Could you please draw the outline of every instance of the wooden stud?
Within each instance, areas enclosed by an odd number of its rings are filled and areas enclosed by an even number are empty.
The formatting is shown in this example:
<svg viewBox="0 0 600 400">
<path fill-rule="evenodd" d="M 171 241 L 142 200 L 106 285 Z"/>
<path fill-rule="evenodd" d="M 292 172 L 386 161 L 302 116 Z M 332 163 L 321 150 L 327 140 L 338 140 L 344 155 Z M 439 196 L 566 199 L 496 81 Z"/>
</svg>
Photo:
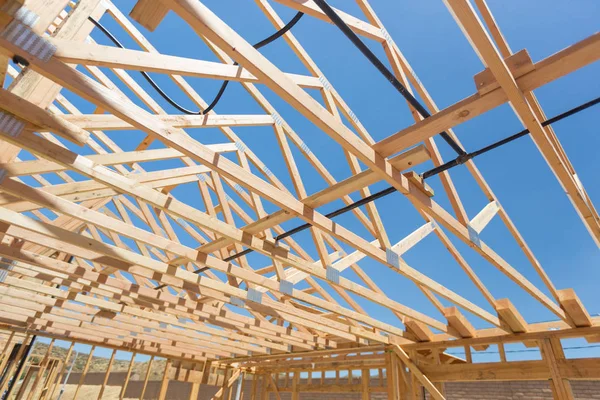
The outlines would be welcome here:
<svg viewBox="0 0 600 400">
<path fill-rule="evenodd" d="M 111 369 L 113 364 L 116 353 L 116 350 L 113 350 L 110 357 L 105 374 L 103 382 L 98 395 L 97 400 L 101 400 L 107 383 L 109 378 Z"/>
</svg>

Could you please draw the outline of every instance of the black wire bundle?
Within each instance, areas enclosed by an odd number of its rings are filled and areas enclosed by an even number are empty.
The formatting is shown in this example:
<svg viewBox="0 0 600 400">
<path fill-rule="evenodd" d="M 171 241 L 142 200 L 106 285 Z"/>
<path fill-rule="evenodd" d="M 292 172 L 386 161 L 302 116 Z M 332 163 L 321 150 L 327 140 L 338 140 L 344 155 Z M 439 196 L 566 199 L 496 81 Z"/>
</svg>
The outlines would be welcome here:
<svg viewBox="0 0 600 400">
<path fill-rule="evenodd" d="M 175 108 L 185 114 L 192 115 L 204 115 L 210 112 L 217 105 L 224 93 L 230 81 L 226 80 L 224 81 L 212 102 L 204 110 L 192 111 L 182 106 L 175 101 L 152 79 L 148 73 L 144 71 L 140 71 L 145 80 L 154 88 L 159 95 Z M 304 14 L 302 12 L 298 12 L 285 26 L 268 37 L 253 45 L 254 49 L 259 49 L 273 42 L 284 35 L 286 33 L 299 22 Z M 119 40 L 105 27 L 98 21 L 91 17 L 87 18 L 108 38 L 119 48 L 125 48 Z M 239 65 L 236 61 L 234 65 Z"/>
</svg>

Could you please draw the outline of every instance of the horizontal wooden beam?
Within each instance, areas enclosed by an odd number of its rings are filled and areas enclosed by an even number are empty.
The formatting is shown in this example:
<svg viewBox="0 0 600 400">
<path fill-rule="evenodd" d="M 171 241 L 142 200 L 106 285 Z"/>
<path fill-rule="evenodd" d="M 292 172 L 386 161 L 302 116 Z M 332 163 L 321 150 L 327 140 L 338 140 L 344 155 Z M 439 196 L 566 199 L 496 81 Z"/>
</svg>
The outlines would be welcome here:
<svg viewBox="0 0 600 400">
<path fill-rule="evenodd" d="M 478 93 L 474 94 L 451 106 L 438 112 L 430 117 L 376 143 L 373 148 L 376 152 L 385 157 L 389 156 L 403 150 L 439 133 L 469 120 L 507 102 L 508 98 L 502 89 L 498 88 L 482 96 Z M 536 63 L 534 70 L 516 79 L 517 86 L 524 92 L 532 91 L 550 82 L 575 71 L 600 59 L 600 33 L 595 33 L 589 37 L 554 54 Z"/>
</svg>

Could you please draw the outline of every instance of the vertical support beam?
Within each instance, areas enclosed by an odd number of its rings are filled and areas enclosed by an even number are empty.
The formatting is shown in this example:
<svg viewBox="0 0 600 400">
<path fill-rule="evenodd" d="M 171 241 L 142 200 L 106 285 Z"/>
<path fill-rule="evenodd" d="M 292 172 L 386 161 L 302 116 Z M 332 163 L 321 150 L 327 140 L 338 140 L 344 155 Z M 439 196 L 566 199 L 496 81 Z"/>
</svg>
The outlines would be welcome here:
<svg viewBox="0 0 600 400">
<path fill-rule="evenodd" d="M 50 371 L 44 381 L 42 390 L 41 391 L 40 396 L 38 400 L 45 400 L 49 398 L 48 396 L 50 393 L 56 382 L 56 379 L 59 372 L 59 369 L 63 363 L 59 360 L 52 360 L 49 370 Z"/>
<path fill-rule="evenodd" d="M 27 346 L 27 342 L 30 341 L 31 335 L 27 334 L 22 343 L 20 347 L 12 364 L 4 376 L 4 381 L 0 383 L 0 393 L 4 393 L 6 391 L 10 381 L 10 378 L 14 372 L 20 361 Z M 9 392 L 6 397 L 8 398 Z"/>
<path fill-rule="evenodd" d="M 65 358 L 63 365 L 62 364 L 61 370 L 54 384 L 54 386 L 51 392 L 50 398 L 54 400 L 54 394 L 56 390 L 61 384 L 62 378 L 66 370 L 69 363 L 68 363 L 74 348 L 75 343 L 71 341 L 71 345 L 70 345 L 66 355 Z"/>
<path fill-rule="evenodd" d="M 15 332 L 11 332 L 11 333 L 4 346 L 0 355 L 1 359 L 0 364 L 0 372 L 3 371 L 8 361 L 11 351 L 12 353 L 12 349 L 14 346 L 13 340 L 14 338 Z"/>
<path fill-rule="evenodd" d="M 172 364 L 172 360 L 171 359 L 167 359 L 165 365 L 162 381 L 159 393 L 158 400 L 165 400 L 168 388 L 169 381 L 169 377 L 170 369 Z"/>
<path fill-rule="evenodd" d="M 231 369 L 230 367 L 226 367 L 224 373 L 223 382 L 221 390 L 221 396 L 218 398 L 224 399 L 228 391 L 229 387 L 228 383 L 229 375 Z M 214 396 L 217 397 L 217 395 Z"/>
<path fill-rule="evenodd" d="M 152 356 L 149 361 L 145 377 L 143 386 L 140 395 L 139 400 L 143 400 L 149 379 L 153 362 L 154 360 L 154 356 Z"/>
<path fill-rule="evenodd" d="M 56 339 L 52 339 L 42 360 L 39 364 L 40 368 L 36 376 L 31 388 L 30 392 L 28 393 L 27 400 L 33 399 L 33 396 L 36 391 L 37 387 L 43 376 L 51 353 Z"/>
<path fill-rule="evenodd" d="M 300 374 L 298 371 L 294 371 L 293 374 L 292 389 L 292 393 L 291 400 L 299 400 L 299 394 L 298 387 L 300 378 Z"/>
<path fill-rule="evenodd" d="M 92 346 L 88 357 L 80 378 L 78 384 L 78 385 L 74 394 L 73 399 L 76 399 L 79 391 L 85 379 L 85 377 L 89 368 L 90 363 L 93 357 L 93 354 L 95 350 L 96 346 Z"/>
<path fill-rule="evenodd" d="M 34 366 L 30 365 L 25 376 L 22 381 L 21 385 L 14 399 L 23 399 L 28 386 L 30 381 L 35 374 L 36 378 L 42 373 L 40 366 Z M 13 379 L 17 379 L 18 383 L 18 376 Z M 31 395 L 29 393 L 28 397 Z"/>
<path fill-rule="evenodd" d="M 236 390 L 236 393 L 235 400 L 241 400 L 241 399 L 243 395 L 243 386 L 246 373 L 244 372 L 240 372 L 240 376 L 239 374 Z"/>
<path fill-rule="evenodd" d="M 123 399 L 130 379 L 131 373 L 134 363 L 136 355 L 135 351 L 134 353 L 133 351 L 131 360 L 127 371 L 126 378 L 124 382 L 119 396 L 119 400 Z"/>
<path fill-rule="evenodd" d="M 364 400 L 370 400 L 369 385 L 370 387 L 370 370 L 368 369 L 362 369 L 361 374 L 362 391 L 362 395 L 361 399 Z"/>
<path fill-rule="evenodd" d="M 273 378 L 272 374 L 268 374 L 267 376 L 269 380 L 269 382 L 273 388 L 273 393 L 275 394 L 276 400 L 281 400 L 281 396 L 280 396 L 278 388 L 276 383 L 274 379 Z"/>
<path fill-rule="evenodd" d="M 560 371 L 557 364 L 557 360 L 564 360 L 565 358 L 560 339 L 556 338 L 546 338 L 540 341 L 540 348 L 542 351 L 542 356 L 547 363 L 552 376 L 552 382 L 551 384 L 554 397 L 555 400 L 574 400 L 572 389 L 569 381 L 561 376 Z"/>
<path fill-rule="evenodd" d="M 398 396 L 397 395 L 397 389 L 395 386 L 395 376 L 394 365 L 396 357 L 392 357 L 392 353 L 390 351 L 386 351 L 385 355 L 386 371 L 386 380 L 387 388 L 388 400 L 397 400 Z"/>
<path fill-rule="evenodd" d="M 107 368 L 104 378 L 103 383 L 101 387 L 98 395 L 97 400 L 101 400 L 107 383 L 109 378 L 110 373 L 114 360 L 117 350 L 113 350 Z"/>
<path fill-rule="evenodd" d="M 201 383 L 203 384 L 207 384 L 211 373 L 211 361 L 206 360 L 203 366 Z"/>
<path fill-rule="evenodd" d="M 434 361 L 436 365 L 441 365 L 440 353 L 440 349 L 436 348 L 432 350 L 432 354 L 434 358 Z M 440 393 L 445 396 L 445 387 L 444 382 L 436 382 L 434 384 Z M 467 346 L 469 349 L 471 348 Z"/>
<path fill-rule="evenodd" d="M 445 398 L 439 391 L 431 381 L 425 376 L 414 362 L 410 358 L 403 349 L 396 345 L 395 344 L 392 348 L 394 352 L 398 357 L 408 368 L 411 372 L 414 377 L 424 386 L 431 395 L 432 398 L 438 400 L 445 400 Z M 415 387 L 413 387 L 413 392 L 414 394 Z"/>
<path fill-rule="evenodd" d="M 192 387 L 190 393 L 189 400 L 196 400 L 198 399 L 200 384 L 201 383 L 195 382 L 192 385 Z"/>
<path fill-rule="evenodd" d="M 257 383 L 258 379 L 256 373 L 253 373 L 252 376 L 252 382 L 250 396 L 250 400 L 256 400 Z"/>
<path fill-rule="evenodd" d="M 266 373 L 262 375 L 261 384 L 261 394 L 260 399 L 263 400 L 268 400 L 269 397 L 268 390 L 269 381 Z"/>
</svg>

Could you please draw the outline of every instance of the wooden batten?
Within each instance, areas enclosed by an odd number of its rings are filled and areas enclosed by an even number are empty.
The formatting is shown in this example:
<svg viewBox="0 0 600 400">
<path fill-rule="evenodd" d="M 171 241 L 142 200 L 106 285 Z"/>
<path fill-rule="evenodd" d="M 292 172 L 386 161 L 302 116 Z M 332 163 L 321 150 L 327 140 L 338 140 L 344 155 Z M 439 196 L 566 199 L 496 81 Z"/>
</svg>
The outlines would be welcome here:
<svg viewBox="0 0 600 400">
<path fill-rule="evenodd" d="M 576 327 L 588 327 L 593 325 L 592 320 L 589 314 L 583 304 L 578 297 L 573 289 L 563 289 L 558 291 L 559 301 L 562 307 L 571 318 Z"/>
<path fill-rule="evenodd" d="M 511 72 L 515 78 L 519 78 L 524 75 L 534 70 L 535 66 L 527 50 L 523 49 L 505 59 L 505 62 Z M 475 75 L 474 80 L 478 92 L 482 95 L 486 94 L 496 89 L 500 86 L 497 81 L 494 75 L 488 67 L 485 70 Z"/>
</svg>

